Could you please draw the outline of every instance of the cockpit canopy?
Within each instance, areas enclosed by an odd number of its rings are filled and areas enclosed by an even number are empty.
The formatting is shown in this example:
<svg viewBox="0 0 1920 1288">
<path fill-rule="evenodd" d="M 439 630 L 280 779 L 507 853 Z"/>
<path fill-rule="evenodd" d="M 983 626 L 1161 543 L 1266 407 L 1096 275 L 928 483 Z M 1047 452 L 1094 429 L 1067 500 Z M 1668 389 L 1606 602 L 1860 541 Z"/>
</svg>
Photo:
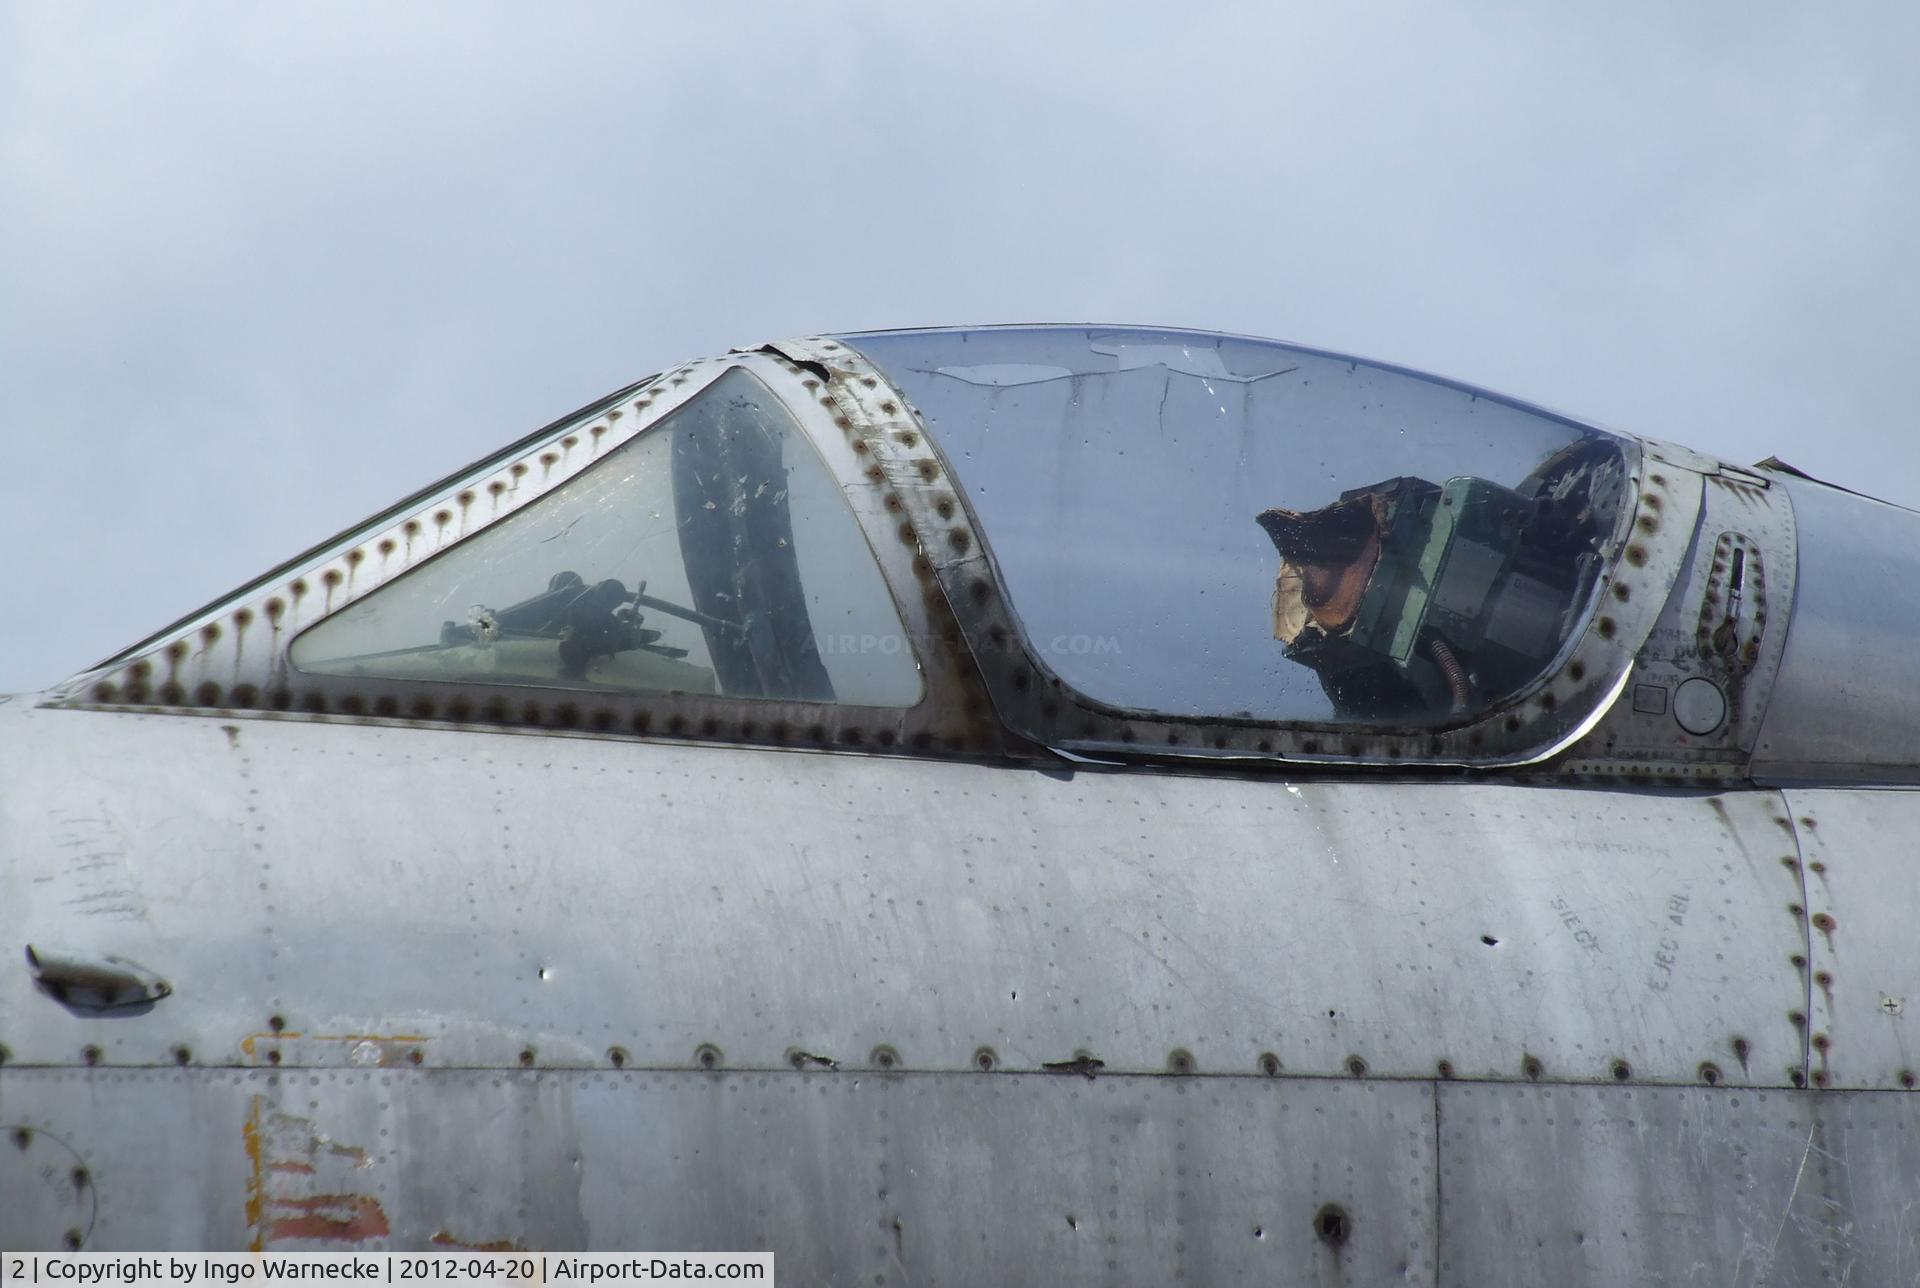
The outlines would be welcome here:
<svg viewBox="0 0 1920 1288">
<path fill-rule="evenodd" d="M 1130 329 L 1026 327 L 862 334 L 845 338 L 909 396 L 966 494 L 1029 649 L 1069 688 L 1102 707 L 1174 717 L 1426 728 L 1463 724 L 1509 701 L 1550 673 L 1588 617 L 1630 495 L 1627 441 L 1484 393 L 1357 360 L 1241 337 Z"/>
<path fill-rule="evenodd" d="M 689 363 L 623 391 L 428 489 L 73 682 L 73 695 L 92 704 L 277 710 L 984 755 L 1171 753 L 1379 763 L 1524 764 L 1569 746 L 1612 704 L 1676 572 L 1698 504 L 1679 468 L 1639 480 L 1636 444 L 1481 391 L 1350 358 L 1245 337 L 1131 328 L 1018 327 L 877 333 L 796 341 Z"/>
</svg>

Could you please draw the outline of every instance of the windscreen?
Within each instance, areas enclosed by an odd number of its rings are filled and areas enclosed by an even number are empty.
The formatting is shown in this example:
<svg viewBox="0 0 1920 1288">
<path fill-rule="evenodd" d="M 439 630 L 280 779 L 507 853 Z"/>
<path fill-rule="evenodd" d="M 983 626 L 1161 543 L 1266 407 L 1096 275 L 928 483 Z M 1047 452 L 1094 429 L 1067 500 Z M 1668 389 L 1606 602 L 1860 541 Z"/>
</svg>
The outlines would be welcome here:
<svg viewBox="0 0 1920 1288">
<path fill-rule="evenodd" d="M 838 486 L 785 406 L 755 377 L 734 368 L 669 417 L 554 491 L 325 619 L 292 642 L 291 661 L 306 673 L 643 693 L 672 692 L 903 707 L 917 703 L 923 689 L 917 662 L 908 649 L 854 649 L 844 641 L 901 638 L 904 632 L 881 573 Z"/>
<path fill-rule="evenodd" d="M 1432 727 L 1471 721 L 1545 675 L 1586 617 L 1612 542 L 1629 474 L 1622 443 L 1612 436 L 1477 391 L 1356 360 L 1240 337 L 1133 329 L 1012 328 L 864 334 L 845 338 L 891 378 L 918 410 L 969 500 L 1031 651 L 1085 698 L 1127 711 L 1188 717 Z"/>
</svg>

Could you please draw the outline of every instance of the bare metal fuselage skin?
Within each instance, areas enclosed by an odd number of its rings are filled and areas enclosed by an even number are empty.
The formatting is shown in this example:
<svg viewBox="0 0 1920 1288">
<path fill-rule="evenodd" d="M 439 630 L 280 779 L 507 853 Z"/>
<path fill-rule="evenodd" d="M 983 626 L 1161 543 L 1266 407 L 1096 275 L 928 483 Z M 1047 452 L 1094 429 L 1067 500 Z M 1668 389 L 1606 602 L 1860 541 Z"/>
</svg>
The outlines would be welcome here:
<svg viewBox="0 0 1920 1288">
<path fill-rule="evenodd" d="M 193 620 L 178 632 L 233 667 L 211 704 L 128 657 L 53 694 L 0 701 L 0 1146 L 0 1247 L 773 1249 L 782 1283 L 1794 1284 L 1920 1282 L 1920 1107 L 1904 1004 L 1920 998 L 1907 841 L 1920 825 L 1911 657 L 1897 636 L 1915 516 L 1834 490 L 1650 446 L 1639 470 L 1668 490 L 1627 596 L 1593 647 L 1623 646 L 1632 664 L 1571 736 L 1534 764 L 1391 766 L 1371 755 L 1090 764 L 995 730 L 1001 690 L 946 575 L 972 552 L 926 528 L 910 489 L 939 483 L 859 439 L 889 389 L 831 342 L 780 351 L 848 440 L 822 449 L 871 533 L 920 524 L 881 559 L 910 628 L 953 649 L 928 664 L 929 711 L 758 741 L 704 708 L 596 729 L 588 716 L 476 719 L 234 701 L 250 648 Z M 1636 683 L 1674 691 L 1706 665 L 1691 644 L 1727 562 L 1726 533 L 1767 570 L 1773 599 L 1745 666 L 1711 673 L 1730 706 L 1719 738 L 1671 738 L 1672 716 L 1634 708 Z"/>
</svg>

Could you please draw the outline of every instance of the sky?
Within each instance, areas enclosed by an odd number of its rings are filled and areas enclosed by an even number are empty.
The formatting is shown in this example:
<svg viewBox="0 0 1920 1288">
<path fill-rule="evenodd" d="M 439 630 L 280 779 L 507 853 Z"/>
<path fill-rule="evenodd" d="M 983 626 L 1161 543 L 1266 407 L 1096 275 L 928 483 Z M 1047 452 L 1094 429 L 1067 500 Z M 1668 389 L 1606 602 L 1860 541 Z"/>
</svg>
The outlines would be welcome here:
<svg viewBox="0 0 1920 1288">
<path fill-rule="evenodd" d="M 1473 382 L 1587 419 L 1747 463 L 1776 454 L 1814 475 L 1909 506 L 1920 505 L 1920 218 L 1920 7 L 1898 0 L 1820 7 L 1743 3 L 1129 3 L 819 4 L 156 3 L 9 0 L 0 12 L 0 693 L 53 685 L 420 486 L 627 382 L 680 360 L 784 336 L 896 326 L 1007 321 L 1137 322 L 1246 332 L 1370 356 Z"/>
</svg>

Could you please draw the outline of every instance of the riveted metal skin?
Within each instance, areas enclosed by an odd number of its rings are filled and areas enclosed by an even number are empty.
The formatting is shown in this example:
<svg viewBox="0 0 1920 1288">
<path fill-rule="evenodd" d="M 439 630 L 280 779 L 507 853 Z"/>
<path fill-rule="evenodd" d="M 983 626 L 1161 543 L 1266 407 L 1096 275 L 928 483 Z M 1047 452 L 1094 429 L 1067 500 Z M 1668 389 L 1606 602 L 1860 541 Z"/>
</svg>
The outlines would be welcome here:
<svg viewBox="0 0 1920 1288">
<path fill-rule="evenodd" d="M 1745 781 L 1779 672 L 1793 604 L 1798 560 L 1793 507 L 1785 491 L 1746 471 L 1714 468 L 1702 473 L 1669 458 L 1702 463 L 1665 445 L 1648 445 L 1649 478 L 1682 469 L 1704 481 L 1704 502 L 1688 548 L 1678 558 L 1680 573 L 1634 658 L 1631 684 L 1586 737 L 1555 764 L 1566 772 L 1603 780 L 1619 778 L 1652 779 L 1675 785 Z M 1703 681 L 1724 698 L 1727 712 L 1717 727 L 1703 734 L 1690 733 L 1675 716 L 1682 685 Z M 1617 582 L 1607 596 L 1616 600 L 1631 591 Z"/>
<path fill-rule="evenodd" d="M 977 1072 L 982 1046 L 1010 1073 L 1093 1057 L 1107 1074 L 1160 1075 L 1182 1050 L 1194 1076 L 1263 1076 L 1262 1053 L 1295 1076 L 1403 1078 L 1428 1079 L 1443 1058 L 1461 1079 L 1519 1079 L 1530 1055 L 1550 1080 L 1611 1081 L 1617 1059 L 1641 1082 L 1692 1083 L 1703 1060 L 1727 1063 L 1727 1085 L 1789 1085 L 1802 1067 L 1800 925 L 1784 911 L 1802 895 L 1774 793 L 1696 795 L 1496 784 L 1279 781 L 1120 769 L 1046 774 L 981 764 L 436 728 L 370 729 L 312 721 L 246 722 L 28 708 L 0 710 L 0 826 L 16 859 L 0 878 L 0 935 L 110 949 L 166 975 L 173 992 L 138 1016 L 73 1009 L 44 994 L 26 960 L 0 964 L 0 1034 L 14 1067 L 79 1065 L 91 1045 L 105 1067 L 213 1067 L 447 1067 L 609 1067 L 702 1070 L 705 1049 L 727 1070 L 791 1071 L 794 1053 L 874 1072 L 884 1046 L 901 1072 Z M 76 783 L 61 768 L 109 741 L 117 752 Z"/>
<path fill-rule="evenodd" d="M 1628 682 L 1632 661 L 1671 592 L 1699 515 L 1702 481 L 1700 474 L 1672 464 L 1649 470 L 1645 460 L 1630 461 L 1634 504 L 1622 507 L 1610 553 L 1610 574 L 1583 632 L 1578 632 L 1548 675 L 1486 716 L 1456 727 L 1400 729 L 1320 723 L 1186 719 L 1142 715 L 1105 706 L 1068 688 L 1030 646 L 1003 592 L 992 558 L 990 534 L 980 532 L 964 494 L 912 408 L 877 368 L 843 342 L 831 338 L 784 342 L 774 348 L 795 360 L 820 367 L 852 426 L 869 443 L 876 466 L 917 535 L 925 559 L 962 625 L 1002 720 L 1014 731 L 1044 746 L 1095 756 L 1171 755 L 1369 766 L 1522 766 L 1548 759 L 1578 740 L 1606 712 Z"/>
<path fill-rule="evenodd" d="M 1920 802 L 1910 790 L 1792 790 L 1784 794 L 1795 815 L 1805 877 L 1810 1079 L 1816 1087 L 1913 1091 L 1920 1082 L 1920 1036 L 1913 1031 L 1920 1014 L 1920 954 L 1914 953 L 1913 925 L 1887 912 L 1912 884 L 1913 840 Z"/>
<path fill-rule="evenodd" d="M 1780 1284 L 1904 1284 L 1913 1281 L 1912 1179 L 1920 1165 L 1920 1139 L 1910 1098 L 1865 1093 L 1727 1092 L 1696 1088 L 1487 1088 L 1445 1085 L 1436 1095 L 1443 1177 L 1440 1284 L 1520 1288 L 1544 1284 L 1712 1283 L 1751 1288 Z"/>
<path fill-rule="evenodd" d="M 1799 589 L 1773 698 L 1754 755 L 1754 778 L 1776 784 L 1920 784 L 1920 649 L 1916 645 L 1914 586 L 1920 577 L 1920 514 L 1802 478 L 1781 474 L 1775 486 L 1793 499 L 1799 526 Z"/>
<path fill-rule="evenodd" d="M 1007 756 L 1018 750 L 995 720 L 944 605 L 914 592 L 913 551 L 903 548 L 894 518 L 818 391 L 818 380 L 785 359 L 757 352 L 687 363 L 550 430 L 355 531 L 45 696 L 47 705 L 118 710 L 187 709 L 213 715 L 503 727 L 609 736 L 650 736 L 967 757 Z M 842 487 L 894 592 L 910 641 L 919 652 L 925 692 L 915 707 L 892 708 L 671 693 L 644 694 L 307 674 L 290 665 L 289 645 L 306 628 L 409 572 L 464 539 L 542 498 L 684 406 L 728 370 L 749 371 L 786 403 Z"/>
</svg>

